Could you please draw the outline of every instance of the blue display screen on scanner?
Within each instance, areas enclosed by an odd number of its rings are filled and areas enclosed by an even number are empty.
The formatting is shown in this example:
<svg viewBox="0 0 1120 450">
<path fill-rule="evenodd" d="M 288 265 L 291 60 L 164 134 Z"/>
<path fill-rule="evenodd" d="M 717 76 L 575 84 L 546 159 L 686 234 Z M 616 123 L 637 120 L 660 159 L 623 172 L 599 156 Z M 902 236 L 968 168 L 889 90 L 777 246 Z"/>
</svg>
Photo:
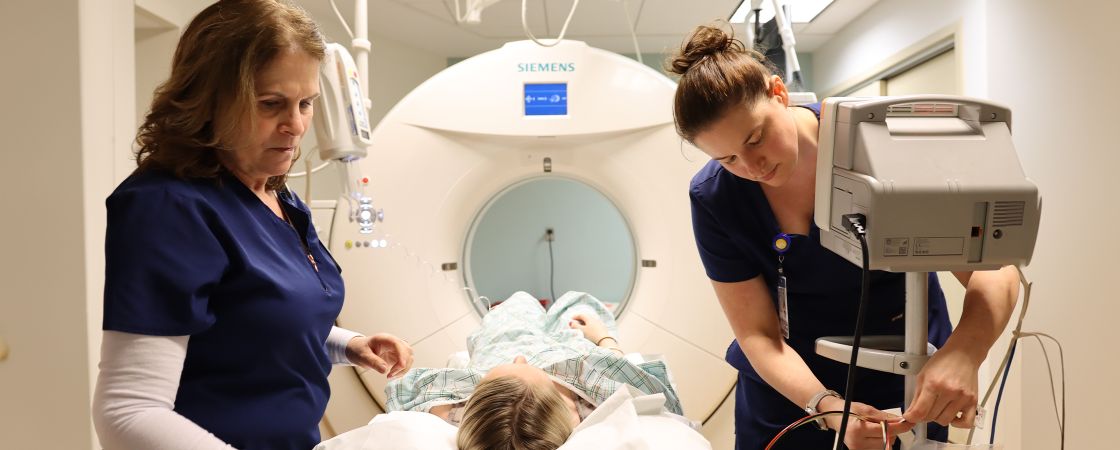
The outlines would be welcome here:
<svg viewBox="0 0 1120 450">
<path fill-rule="evenodd" d="M 528 83 L 524 85 L 525 116 L 567 115 L 567 83 L 536 83 L 530 84 Z"/>
</svg>

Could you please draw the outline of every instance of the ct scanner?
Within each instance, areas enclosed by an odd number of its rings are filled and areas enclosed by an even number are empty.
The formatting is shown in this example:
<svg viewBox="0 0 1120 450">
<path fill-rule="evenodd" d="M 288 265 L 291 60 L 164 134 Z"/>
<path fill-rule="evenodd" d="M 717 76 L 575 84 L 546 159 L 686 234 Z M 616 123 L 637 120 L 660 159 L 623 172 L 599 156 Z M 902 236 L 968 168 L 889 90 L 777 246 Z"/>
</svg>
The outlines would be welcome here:
<svg viewBox="0 0 1120 450">
<path fill-rule="evenodd" d="M 373 234 L 361 234 L 344 208 L 313 201 L 317 225 L 323 229 L 332 254 L 342 267 L 348 295 L 338 325 L 365 333 L 389 332 L 408 340 L 415 350 L 415 367 L 444 367 L 449 355 L 465 349 L 465 338 L 479 326 L 481 308 L 474 293 L 467 249 L 478 217 L 499 193 L 532 180 L 554 178 L 574 180 L 595 189 L 617 206 L 632 232 L 635 261 L 629 297 L 618 311 L 620 341 L 627 351 L 663 355 L 669 364 L 687 416 L 697 422 L 731 415 L 736 372 L 722 360 L 732 335 L 701 265 L 692 236 L 687 186 L 691 177 L 708 159 L 677 137 L 672 121 L 673 82 L 653 69 L 625 57 L 569 40 L 547 48 L 522 40 L 460 62 L 427 80 L 398 103 L 373 130 L 370 156 L 357 162 L 369 181 L 367 191 L 386 215 Z M 324 438 L 363 425 L 384 407 L 386 378 L 374 371 L 337 368 L 331 376 L 332 394 L 324 420 Z M 721 439 L 731 439 L 731 429 L 720 431 Z M 537 109 L 537 99 L 550 105 Z"/>
</svg>

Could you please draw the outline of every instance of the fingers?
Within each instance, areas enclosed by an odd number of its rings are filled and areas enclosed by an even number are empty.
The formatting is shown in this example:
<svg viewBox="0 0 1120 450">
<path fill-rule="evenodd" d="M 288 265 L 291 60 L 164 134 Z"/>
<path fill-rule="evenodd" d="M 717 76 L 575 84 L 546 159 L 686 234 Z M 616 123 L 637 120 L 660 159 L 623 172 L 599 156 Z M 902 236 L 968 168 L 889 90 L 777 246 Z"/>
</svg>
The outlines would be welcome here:
<svg viewBox="0 0 1120 450">
<path fill-rule="evenodd" d="M 973 428 L 975 425 L 975 421 L 977 413 L 975 406 L 969 405 L 963 411 L 961 417 L 954 420 L 950 423 L 955 427 L 962 428 Z"/>
<path fill-rule="evenodd" d="M 399 361 L 388 371 L 387 378 L 393 379 L 401 375 L 408 371 L 409 371 L 412 365 L 413 361 L 411 356 L 406 359 Z"/>
<path fill-rule="evenodd" d="M 569 321 L 568 326 L 574 329 L 580 329 L 587 324 L 586 316 L 581 313 L 579 314 L 574 314 Z"/>
<path fill-rule="evenodd" d="M 907 422 L 916 423 L 920 423 L 928 421 L 926 417 L 933 406 L 936 395 L 925 389 L 919 385 L 913 401 L 903 415 Z"/>
<path fill-rule="evenodd" d="M 376 354 L 371 352 L 364 355 L 365 362 L 368 367 L 382 374 L 386 373 L 390 366 L 389 364 Z"/>
<path fill-rule="evenodd" d="M 598 326 L 602 325 L 602 321 L 596 314 L 582 313 L 574 314 L 572 319 L 580 321 L 583 325 L 588 326 Z"/>
<path fill-rule="evenodd" d="M 886 441 L 893 443 L 898 435 L 914 429 L 914 423 L 904 421 L 902 417 L 879 410 L 869 405 L 854 401 L 851 406 L 852 412 L 863 417 L 862 421 L 854 419 L 849 421 L 847 433 L 845 435 L 845 445 L 851 449 L 869 449 L 880 450 L 884 448 L 884 426 L 886 430 Z"/>
<path fill-rule="evenodd" d="M 388 333 L 380 333 L 369 338 L 368 351 L 363 353 L 364 365 L 391 378 L 398 376 L 409 370 L 413 364 L 412 348 L 403 340 Z"/>
<path fill-rule="evenodd" d="M 902 419 L 896 419 L 893 421 L 887 421 L 887 427 L 888 435 L 894 436 L 911 431 L 916 425 L 916 424 L 910 422 L 902 421 Z"/>
<path fill-rule="evenodd" d="M 966 406 L 960 399 L 952 401 L 946 399 L 943 403 L 942 400 L 947 396 L 940 396 L 937 405 L 944 403 L 944 406 L 939 411 L 936 407 L 930 411 L 937 411 L 929 418 L 933 421 L 944 426 L 948 426 L 952 421 L 957 419 L 958 412 Z"/>
<path fill-rule="evenodd" d="M 860 421 L 860 426 L 856 431 L 855 436 L 857 439 L 845 444 L 852 449 L 867 449 L 880 450 L 884 448 L 883 424 L 872 422 L 866 422 Z M 886 424 L 886 439 L 888 443 L 886 447 L 893 447 L 895 441 L 899 435 L 908 432 L 914 428 L 915 424 L 903 421 L 898 417 L 882 422 Z M 853 431 L 849 426 L 849 432 Z M 850 441 L 846 437 L 845 441 Z"/>
<path fill-rule="evenodd" d="M 411 368 L 413 361 L 412 348 L 402 340 L 398 339 L 394 341 L 394 345 L 397 357 L 397 361 L 389 371 L 387 376 L 390 378 L 394 378 L 406 372 Z"/>
<path fill-rule="evenodd" d="M 880 450 L 884 448 L 882 429 L 882 425 L 872 422 L 852 419 L 849 423 L 848 430 L 845 436 L 845 445 L 852 450 Z"/>
<path fill-rule="evenodd" d="M 976 416 L 975 397 L 967 395 L 954 396 L 944 395 L 937 396 L 936 400 L 930 400 L 935 396 L 925 390 L 925 394 L 919 393 L 911 406 L 904 415 L 907 422 L 916 423 L 922 423 L 932 421 L 944 426 L 951 425 L 962 428 L 973 428 Z"/>
</svg>

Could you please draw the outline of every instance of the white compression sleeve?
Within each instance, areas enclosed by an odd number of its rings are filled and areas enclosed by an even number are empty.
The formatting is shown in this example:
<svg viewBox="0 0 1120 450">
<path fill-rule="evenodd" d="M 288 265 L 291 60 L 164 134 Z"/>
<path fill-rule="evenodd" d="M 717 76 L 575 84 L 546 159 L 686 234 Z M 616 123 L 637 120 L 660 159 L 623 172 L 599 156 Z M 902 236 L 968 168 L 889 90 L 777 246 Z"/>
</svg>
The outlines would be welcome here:
<svg viewBox="0 0 1120 450">
<path fill-rule="evenodd" d="M 340 327 L 334 326 L 327 338 L 326 346 L 331 362 L 336 365 L 353 365 L 346 355 L 346 347 L 349 341 L 354 337 L 363 336 L 362 334 L 349 330 Z"/>
<path fill-rule="evenodd" d="M 186 353 L 189 336 L 160 337 L 105 330 L 102 343 L 100 369 L 92 407 L 92 418 L 102 447 L 108 450 L 128 449 L 201 450 L 234 449 L 209 432 L 173 410 Z"/>
</svg>

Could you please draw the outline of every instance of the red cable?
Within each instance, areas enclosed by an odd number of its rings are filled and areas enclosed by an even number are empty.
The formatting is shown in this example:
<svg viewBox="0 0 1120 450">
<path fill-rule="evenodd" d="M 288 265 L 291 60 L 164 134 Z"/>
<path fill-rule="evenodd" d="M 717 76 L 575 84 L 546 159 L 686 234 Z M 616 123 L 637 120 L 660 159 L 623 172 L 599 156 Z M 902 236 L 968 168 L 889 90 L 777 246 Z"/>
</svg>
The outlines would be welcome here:
<svg viewBox="0 0 1120 450">
<path fill-rule="evenodd" d="M 822 417 L 842 414 L 842 411 L 827 411 L 804 417 L 787 426 L 772 438 L 765 448 L 765 450 L 771 450 L 781 437 L 790 431 Z M 884 432 L 884 449 L 888 450 L 889 443 L 885 437 L 886 422 L 878 422 L 883 426 Z M 862 421 L 871 422 L 866 417 L 853 413 L 848 413 Z"/>
</svg>

